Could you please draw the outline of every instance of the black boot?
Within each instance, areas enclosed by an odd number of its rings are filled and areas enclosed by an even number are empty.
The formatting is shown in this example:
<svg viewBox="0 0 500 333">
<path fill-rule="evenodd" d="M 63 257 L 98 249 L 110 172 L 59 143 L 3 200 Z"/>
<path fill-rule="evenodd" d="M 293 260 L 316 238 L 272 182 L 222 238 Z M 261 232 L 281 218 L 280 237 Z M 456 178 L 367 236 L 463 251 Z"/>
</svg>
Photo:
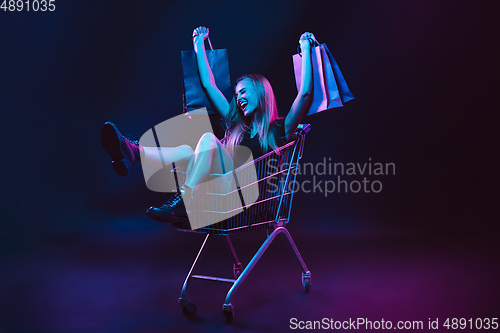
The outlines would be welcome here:
<svg viewBox="0 0 500 333">
<path fill-rule="evenodd" d="M 151 206 L 147 211 L 147 215 L 151 218 L 157 221 L 162 222 L 183 222 L 181 223 L 188 222 L 188 217 L 186 209 L 186 206 L 189 206 L 190 199 L 192 199 L 192 189 L 184 185 L 182 185 L 180 190 L 174 195 L 166 202 L 160 207 Z"/>
<path fill-rule="evenodd" d="M 135 162 L 140 160 L 140 148 L 138 140 L 129 139 L 123 136 L 112 122 L 106 122 L 101 129 L 101 142 L 103 147 L 107 154 L 109 154 L 112 159 L 112 167 L 119 176 L 127 176 L 130 172 L 132 167 Z"/>
</svg>

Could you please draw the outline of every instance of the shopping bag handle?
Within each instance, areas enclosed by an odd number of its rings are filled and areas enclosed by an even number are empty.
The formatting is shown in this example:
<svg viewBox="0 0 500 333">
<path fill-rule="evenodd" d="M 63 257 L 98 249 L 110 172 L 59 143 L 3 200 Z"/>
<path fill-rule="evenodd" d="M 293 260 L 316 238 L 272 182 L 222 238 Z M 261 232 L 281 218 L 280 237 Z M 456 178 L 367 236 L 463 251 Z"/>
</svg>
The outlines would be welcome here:
<svg viewBox="0 0 500 333">
<path fill-rule="evenodd" d="M 213 51 L 214 50 L 210 39 L 208 35 L 207 38 L 211 51 L 212 50 Z"/>
<path fill-rule="evenodd" d="M 318 46 L 320 45 L 318 41 L 317 42 L 316 38 L 312 38 L 313 46 L 314 47 Z M 301 54 L 300 43 L 297 47 L 297 53 L 301 56 L 302 56 Z M 311 41 L 311 38 L 307 38 L 310 39 Z"/>
</svg>

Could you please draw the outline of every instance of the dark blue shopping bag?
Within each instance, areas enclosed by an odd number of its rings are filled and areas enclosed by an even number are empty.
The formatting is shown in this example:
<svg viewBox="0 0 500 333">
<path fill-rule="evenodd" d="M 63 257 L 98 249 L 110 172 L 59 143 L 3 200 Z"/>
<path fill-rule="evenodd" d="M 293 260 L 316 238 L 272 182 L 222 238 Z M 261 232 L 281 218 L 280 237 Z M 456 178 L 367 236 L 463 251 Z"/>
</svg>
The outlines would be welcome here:
<svg viewBox="0 0 500 333">
<path fill-rule="evenodd" d="M 196 59 L 195 51 L 191 50 L 189 51 L 181 51 L 183 76 L 183 111 L 187 112 L 206 107 L 208 114 L 216 114 L 201 85 Z M 228 101 L 232 98 L 232 91 L 229 70 L 227 49 L 213 49 L 209 40 L 211 50 L 206 50 L 207 58 L 211 69 L 213 73 L 216 85 Z"/>
</svg>

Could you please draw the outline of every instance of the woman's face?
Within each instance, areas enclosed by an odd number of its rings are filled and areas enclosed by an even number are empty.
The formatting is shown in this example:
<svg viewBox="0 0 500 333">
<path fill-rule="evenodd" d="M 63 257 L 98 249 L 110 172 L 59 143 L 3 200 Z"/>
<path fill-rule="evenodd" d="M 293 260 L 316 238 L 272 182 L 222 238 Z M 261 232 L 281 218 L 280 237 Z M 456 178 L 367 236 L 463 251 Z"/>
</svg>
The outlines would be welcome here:
<svg viewBox="0 0 500 333">
<path fill-rule="evenodd" d="M 245 117 L 249 116 L 253 114 L 257 108 L 258 104 L 258 94 L 251 79 L 246 78 L 237 83 L 235 91 L 235 95 L 238 106 L 243 113 Z"/>
</svg>

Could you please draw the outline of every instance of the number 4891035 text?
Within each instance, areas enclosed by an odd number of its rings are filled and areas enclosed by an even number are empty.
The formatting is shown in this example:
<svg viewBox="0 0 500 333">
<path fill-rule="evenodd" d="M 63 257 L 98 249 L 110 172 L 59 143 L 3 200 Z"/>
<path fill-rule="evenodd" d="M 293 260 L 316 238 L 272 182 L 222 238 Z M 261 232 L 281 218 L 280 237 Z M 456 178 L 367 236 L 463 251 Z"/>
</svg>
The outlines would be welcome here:
<svg viewBox="0 0 500 333">
<path fill-rule="evenodd" d="M 55 11 L 55 0 L 28 0 L 24 1 L 20 0 L 4 0 L 0 8 L 5 11 L 46 11 Z"/>
</svg>

